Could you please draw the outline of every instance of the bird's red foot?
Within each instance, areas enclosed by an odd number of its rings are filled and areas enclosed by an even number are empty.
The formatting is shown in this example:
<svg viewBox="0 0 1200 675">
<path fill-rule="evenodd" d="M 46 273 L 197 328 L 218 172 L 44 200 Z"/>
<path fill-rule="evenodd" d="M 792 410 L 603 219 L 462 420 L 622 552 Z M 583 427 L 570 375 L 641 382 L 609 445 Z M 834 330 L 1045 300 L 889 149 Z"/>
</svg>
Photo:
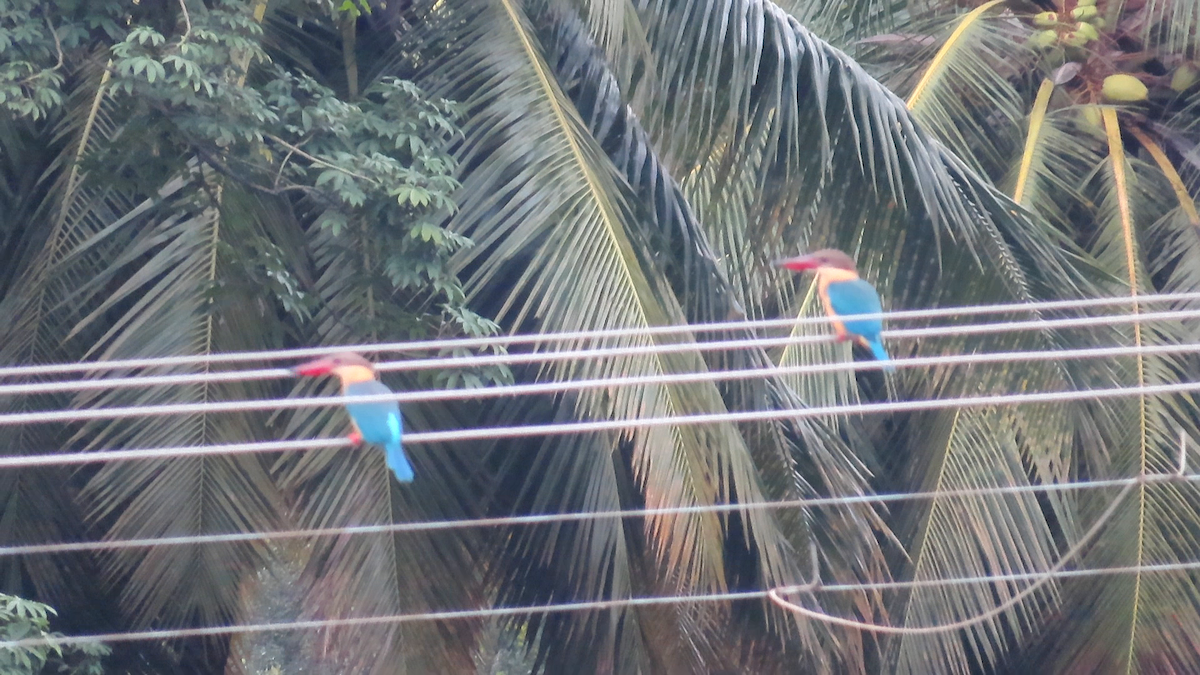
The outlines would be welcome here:
<svg viewBox="0 0 1200 675">
<path fill-rule="evenodd" d="M 363 438 L 361 432 L 356 431 L 349 434 L 347 438 L 352 444 L 357 445 L 361 445 L 363 442 Z"/>
<path fill-rule="evenodd" d="M 844 342 L 850 340 L 851 336 L 847 333 L 843 333 L 836 336 L 836 341 L 840 343 L 840 342 Z"/>
</svg>

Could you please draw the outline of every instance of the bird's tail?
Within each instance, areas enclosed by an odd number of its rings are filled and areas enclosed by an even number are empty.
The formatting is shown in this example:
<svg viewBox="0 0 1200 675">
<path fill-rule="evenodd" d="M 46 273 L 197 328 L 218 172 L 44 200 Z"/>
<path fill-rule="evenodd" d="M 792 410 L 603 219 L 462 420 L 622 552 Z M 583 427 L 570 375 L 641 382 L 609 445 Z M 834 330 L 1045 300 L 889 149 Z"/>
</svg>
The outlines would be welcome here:
<svg viewBox="0 0 1200 675">
<path fill-rule="evenodd" d="M 885 362 L 884 370 L 888 372 L 894 372 L 895 368 L 890 363 L 890 357 L 883 345 L 881 338 L 877 337 L 873 340 L 868 340 L 867 345 L 871 351 L 876 360 L 881 362 Z"/>
<path fill-rule="evenodd" d="M 387 467 L 391 470 L 399 481 L 403 483 L 411 482 L 414 477 L 413 470 L 403 450 L 401 442 L 402 441 L 398 440 L 393 443 L 385 446 L 385 459 Z"/>
</svg>

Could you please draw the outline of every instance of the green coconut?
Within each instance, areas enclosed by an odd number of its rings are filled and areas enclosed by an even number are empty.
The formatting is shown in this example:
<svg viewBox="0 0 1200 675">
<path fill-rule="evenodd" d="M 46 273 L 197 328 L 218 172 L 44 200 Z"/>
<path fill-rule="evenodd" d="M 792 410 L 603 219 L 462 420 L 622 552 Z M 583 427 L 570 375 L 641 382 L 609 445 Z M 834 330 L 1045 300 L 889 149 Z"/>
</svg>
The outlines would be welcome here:
<svg viewBox="0 0 1200 675">
<path fill-rule="evenodd" d="M 1037 48 L 1047 48 L 1054 44 L 1058 38 L 1057 31 L 1050 29 L 1039 31 L 1032 34 L 1027 43 Z"/>
<path fill-rule="evenodd" d="M 1037 14 L 1033 18 L 1034 24 L 1039 27 L 1046 28 L 1056 25 L 1058 22 L 1058 14 L 1052 11 L 1048 11 Z"/>
<path fill-rule="evenodd" d="M 1099 38 L 1099 34 L 1095 27 L 1088 23 L 1080 23 L 1076 25 L 1076 30 L 1075 32 L 1085 37 L 1089 41 L 1097 40 Z"/>
<path fill-rule="evenodd" d="M 1185 63 L 1178 68 L 1173 73 L 1170 84 L 1171 89 L 1176 92 L 1182 92 L 1188 89 L 1194 85 L 1200 77 L 1200 73 L 1198 73 L 1196 66 L 1190 63 Z"/>
<path fill-rule="evenodd" d="M 1103 96 L 1110 100 L 1120 102 L 1133 102 L 1145 100 L 1148 95 L 1148 89 L 1146 85 L 1132 75 L 1120 73 L 1108 76 L 1103 80 L 1102 91 Z"/>
<path fill-rule="evenodd" d="M 1071 11 L 1071 17 L 1077 20 L 1085 21 L 1096 17 L 1098 13 L 1096 8 L 1093 6 L 1080 6 Z"/>
</svg>

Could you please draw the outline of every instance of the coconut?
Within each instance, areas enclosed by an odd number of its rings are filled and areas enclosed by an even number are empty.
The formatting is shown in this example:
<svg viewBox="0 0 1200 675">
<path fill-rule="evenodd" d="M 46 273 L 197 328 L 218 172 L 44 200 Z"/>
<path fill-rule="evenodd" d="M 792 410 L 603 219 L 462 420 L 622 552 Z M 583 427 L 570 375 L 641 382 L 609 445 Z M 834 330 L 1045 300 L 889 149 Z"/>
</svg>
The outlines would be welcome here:
<svg viewBox="0 0 1200 675">
<path fill-rule="evenodd" d="M 1200 76 L 1195 65 L 1188 63 L 1184 63 L 1173 73 L 1170 85 L 1171 89 L 1177 92 L 1182 92 L 1188 89 L 1196 83 Z"/>
<path fill-rule="evenodd" d="M 1034 24 L 1039 27 L 1046 28 L 1056 25 L 1058 22 L 1058 14 L 1052 11 L 1048 11 L 1037 14 L 1033 18 Z"/>
<path fill-rule="evenodd" d="M 1098 13 L 1096 8 L 1093 6 L 1080 6 L 1071 11 L 1071 17 L 1077 20 L 1085 21 L 1096 17 Z"/>
<path fill-rule="evenodd" d="M 1088 23 L 1080 23 L 1076 25 L 1076 32 L 1085 37 L 1089 41 L 1099 39 L 1099 34 L 1095 27 Z"/>
<path fill-rule="evenodd" d="M 1064 36 L 1063 43 L 1072 47 L 1082 47 L 1090 40 L 1089 36 L 1078 31 L 1073 31 Z"/>
<path fill-rule="evenodd" d="M 1058 36 L 1055 30 L 1050 29 L 1033 33 L 1028 40 L 1028 44 L 1036 48 L 1048 48 L 1056 42 Z"/>
<path fill-rule="evenodd" d="M 1148 89 L 1146 85 L 1132 75 L 1120 73 L 1108 76 L 1104 79 L 1102 87 L 1102 94 L 1109 100 L 1121 102 L 1134 102 L 1144 100 L 1148 97 Z"/>
</svg>

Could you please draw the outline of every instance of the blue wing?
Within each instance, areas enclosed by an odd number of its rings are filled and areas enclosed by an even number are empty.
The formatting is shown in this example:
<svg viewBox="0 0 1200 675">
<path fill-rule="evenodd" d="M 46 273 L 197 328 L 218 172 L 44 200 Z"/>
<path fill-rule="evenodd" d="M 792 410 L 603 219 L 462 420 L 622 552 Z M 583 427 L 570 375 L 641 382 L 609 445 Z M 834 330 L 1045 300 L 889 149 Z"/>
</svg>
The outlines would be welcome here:
<svg viewBox="0 0 1200 675">
<path fill-rule="evenodd" d="M 847 320 L 851 315 L 883 312 L 879 297 L 872 284 L 860 279 L 848 281 L 838 282 L 829 284 L 827 291 L 831 308 L 839 317 L 848 332 L 864 337 L 870 342 L 877 342 L 883 325 L 880 318 L 857 320 Z"/>
<path fill-rule="evenodd" d="M 401 482 L 411 481 L 413 477 L 412 469 L 402 449 L 402 419 L 397 401 L 369 403 L 348 403 L 346 408 L 362 435 L 364 441 L 384 447 L 386 463 Z M 390 389 L 377 380 L 348 384 L 344 392 L 350 396 L 359 396 L 391 393 Z"/>
</svg>

